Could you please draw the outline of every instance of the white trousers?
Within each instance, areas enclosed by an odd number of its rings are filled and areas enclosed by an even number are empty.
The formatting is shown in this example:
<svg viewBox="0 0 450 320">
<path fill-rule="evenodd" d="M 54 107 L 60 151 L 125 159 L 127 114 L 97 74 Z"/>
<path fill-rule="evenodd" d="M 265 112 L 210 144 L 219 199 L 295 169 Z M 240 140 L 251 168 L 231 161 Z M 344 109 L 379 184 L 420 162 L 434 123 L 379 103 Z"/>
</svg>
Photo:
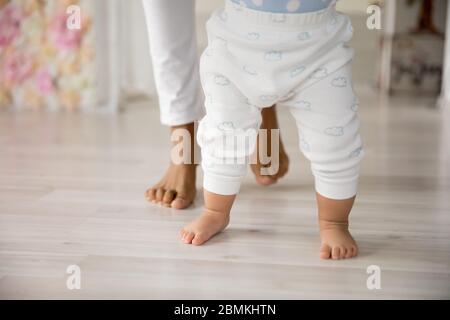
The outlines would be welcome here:
<svg viewBox="0 0 450 320">
<path fill-rule="evenodd" d="M 148 32 L 155 82 L 159 100 L 160 112 L 160 119 L 163 124 L 172 126 L 186 124 L 198 120 L 204 115 L 203 98 L 201 92 L 198 68 L 198 57 L 195 24 L 195 0 L 143 0 L 143 4 Z"/>
<path fill-rule="evenodd" d="M 202 149 L 202 165 L 204 172 L 204 188 L 213 193 L 225 195 L 236 194 L 247 169 L 245 161 L 254 151 L 257 131 L 261 121 L 261 109 L 275 104 L 289 108 L 298 126 L 300 147 L 304 155 L 310 160 L 316 191 L 327 198 L 336 199 L 352 198 L 356 193 L 360 162 L 363 156 L 362 142 L 358 131 L 360 126 L 356 111 L 359 103 L 352 89 L 351 66 L 354 51 L 345 44 L 352 38 L 353 31 L 349 18 L 336 12 L 334 7 L 314 13 L 296 14 L 278 14 L 256 11 L 235 5 L 227 0 L 225 9 L 215 12 L 207 24 L 208 46 L 201 58 L 200 65 L 201 79 L 206 99 L 206 116 L 199 122 L 198 141 Z"/>
</svg>

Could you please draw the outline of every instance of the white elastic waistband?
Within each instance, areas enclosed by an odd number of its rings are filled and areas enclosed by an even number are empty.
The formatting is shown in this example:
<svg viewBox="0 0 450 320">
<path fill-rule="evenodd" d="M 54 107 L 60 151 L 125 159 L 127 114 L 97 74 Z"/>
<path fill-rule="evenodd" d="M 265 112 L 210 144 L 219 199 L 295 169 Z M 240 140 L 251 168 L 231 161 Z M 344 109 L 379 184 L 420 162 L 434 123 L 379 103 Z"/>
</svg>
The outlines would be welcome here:
<svg viewBox="0 0 450 320">
<path fill-rule="evenodd" d="M 255 10 L 237 4 L 229 0 L 225 0 L 225 11 L 229 18 L 239 18 L 251 24 L 263 25 L 280 28 L 286 28 L 293 29 L 291 28 L 321 26 L 330 20 L 334 15 L 336 11 L 335 7 L 337 2 L 333 1 L 328 8 L 319 11 L 308 13 L 274 13 Z"/>
</svg>

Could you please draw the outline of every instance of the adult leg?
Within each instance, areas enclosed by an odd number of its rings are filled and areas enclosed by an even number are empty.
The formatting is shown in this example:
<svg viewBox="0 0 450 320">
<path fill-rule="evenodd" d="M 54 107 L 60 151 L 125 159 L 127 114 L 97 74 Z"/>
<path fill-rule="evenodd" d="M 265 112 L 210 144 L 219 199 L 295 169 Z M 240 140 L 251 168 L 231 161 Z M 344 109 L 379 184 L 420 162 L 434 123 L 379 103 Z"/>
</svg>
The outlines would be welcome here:
<svg viewBox="0 0 450 320">
<path fill-rule="evenodd" d="M 202 97 L 201 93 L 198 66 L 198 57 L 195 24 L 195 0 L 143 0 L 144 9 L 148 32 L 155 82 L 158 93 L 160 110 L 160 118 L 162 123 L 171 127 L 171 132 L 178 129 L 187 130 L 191 135 L 191 154 L 194 154 L 194 122 L 200 119 L 204 114 Z M 171 161 L 168 169 L 162 179 L 146 192 L 146 197 L 150 201 L 179 209 L 185 208 L 191 204 L 195 197 L 195 173 L 196 167 L 194 162 L 177 164 Z"/>
<path fill-rule="evenodd" d="M 198 71 L 197 46 L 195 27 L 195 0 L 143 0 L 144 9 L 147 25 L 156 87 L 158 92 L 161 117 L 161 123 L 171 126 L 171 131 L 182 129 L 194 133 L 194 123 L 204 115 L 202 96 L 200 92 L 200 83 Z M 180 209 L 186 208 L 195 199 L 195 164 L 174 164 L 172 161 L 163 178 L 151 188 L 146 191 L 146 196 L 149 201 Z M 258 183 L 265 185 L 273 184 L 287 172 L 289 161 L 280 138 L 279 145 L 279 170 L 271 175 L 262 175 L 261 169 L 268 164 L 261 164 L 258 157 L 258 162 L 252 165 L 252 170 Z M 269 130 L 267 145 L 270 153 L 270 129 L 279 129 L 274 105 L 264 110 L 262 114 L 263 120 L 261 128 Z M 193 138 L 190 153 L 194 154 L 195 143 Z"/>
</svg>

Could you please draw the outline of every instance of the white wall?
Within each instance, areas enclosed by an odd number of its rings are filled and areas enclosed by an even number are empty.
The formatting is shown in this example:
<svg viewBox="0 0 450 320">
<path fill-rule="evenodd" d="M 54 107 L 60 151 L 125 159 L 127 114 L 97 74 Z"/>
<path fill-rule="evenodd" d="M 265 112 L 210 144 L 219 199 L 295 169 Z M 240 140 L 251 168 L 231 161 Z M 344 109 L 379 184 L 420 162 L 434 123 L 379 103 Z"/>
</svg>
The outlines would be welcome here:
<svg viewBox="0 0 450 320">
<path fill-rule="evenodd" d="M 374 1 L 372 0 L 338 0 L 338 10 L 348 13 L 364 13 L 368 5 Z M 208 14 L 214 10 L 214 9 L 219 7 L 223 5 L 224 0 L 197 0 L 197 11 L 201 14 Z"/>
<path fill-rule="evenodd" d="M 372 0 L 339 0 L 337 4 L 337 6 L 338 10 L 346 13 L 353 14 L 365 14 L 366 10 L 369 5 L 374 3 L 374 1 Z M 390 1 L 394 1 L 392 0 L 387 0 Z"/>
<path fill-rule="evenodd" d="M 444 70 L 443 78 L 442 91 L 440 99 L 441 106 L 447 108 L 445 109 L 450 110 L 450 5 L 448 5 L 447 9 L 447 13 L 446 36 L 446 42 L 444 62 Z"/>
</svg>

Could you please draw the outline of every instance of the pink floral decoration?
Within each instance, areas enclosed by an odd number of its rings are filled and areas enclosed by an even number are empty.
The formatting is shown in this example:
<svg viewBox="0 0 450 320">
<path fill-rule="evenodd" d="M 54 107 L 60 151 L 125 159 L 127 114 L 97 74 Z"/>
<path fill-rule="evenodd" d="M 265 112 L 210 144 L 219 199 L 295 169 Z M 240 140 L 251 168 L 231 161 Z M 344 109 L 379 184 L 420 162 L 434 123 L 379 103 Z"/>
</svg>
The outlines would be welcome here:
<svg viewBox="0 0 450 320">
<path fill-rule="evenodd" d="M 37 87 L 40 92 L 44 94 L 48 94 L 52 92 L 54 88 L 52 77 L 48 70 L 44 69 L 40 69 L 36 74 Z"/>
<path fill-rule="evenodd" d="M 52 20 L 50 24 L 49 31 L 50 37 L 56 46 L 57 48 L 68 51 L 76 49 L 80 46 L 81 41 L 82 37 L 81 30 L 71 29 L 67 28 L 66 21 L 67 23 L 67 15 L 64 13 L 58 13 Z"/>
<path fill-rule="evenodd" d="M 12 1 L 6 5 L 0 10 L 0 48 L 3 48 L 7 46 L 19 35 L 20 29 L 20 25 L 22 17 L 22 13 L 19 7 L 17 7 Z"/>
<path fill-rule="evenodd" d="M 91 71 L 95 62 L 93 56 L 85 54 L 93 50 L 92 38 L 83 38 L 93 32 L 89 23 L 90 19 L 89 14 L 92 8 L 91 1 L 63 0 L 51 1 L 23 0 L 11 0 L 1 5 L 0 14 L 0 107 L 33 108 L 43 108 L 56 109 L 61 108 L 76 109 L 84 105 L 90 105 L 96 102 L 93 97 L 95 74 Z M 83 6 L 82 30 L 72 30 L 66 27 L 66 22 L 69 16 L 65 11 L 68 4 L 75 4 Z"/>
<path fill-rule="evenodd" d="M 33 64 L 31 58 L 18 50 L 12 54 L 6 56 L 4 64 L 3 77 L 5 81 L 13 85 L 21 84 L 31 73 Z"/>
</svg>

